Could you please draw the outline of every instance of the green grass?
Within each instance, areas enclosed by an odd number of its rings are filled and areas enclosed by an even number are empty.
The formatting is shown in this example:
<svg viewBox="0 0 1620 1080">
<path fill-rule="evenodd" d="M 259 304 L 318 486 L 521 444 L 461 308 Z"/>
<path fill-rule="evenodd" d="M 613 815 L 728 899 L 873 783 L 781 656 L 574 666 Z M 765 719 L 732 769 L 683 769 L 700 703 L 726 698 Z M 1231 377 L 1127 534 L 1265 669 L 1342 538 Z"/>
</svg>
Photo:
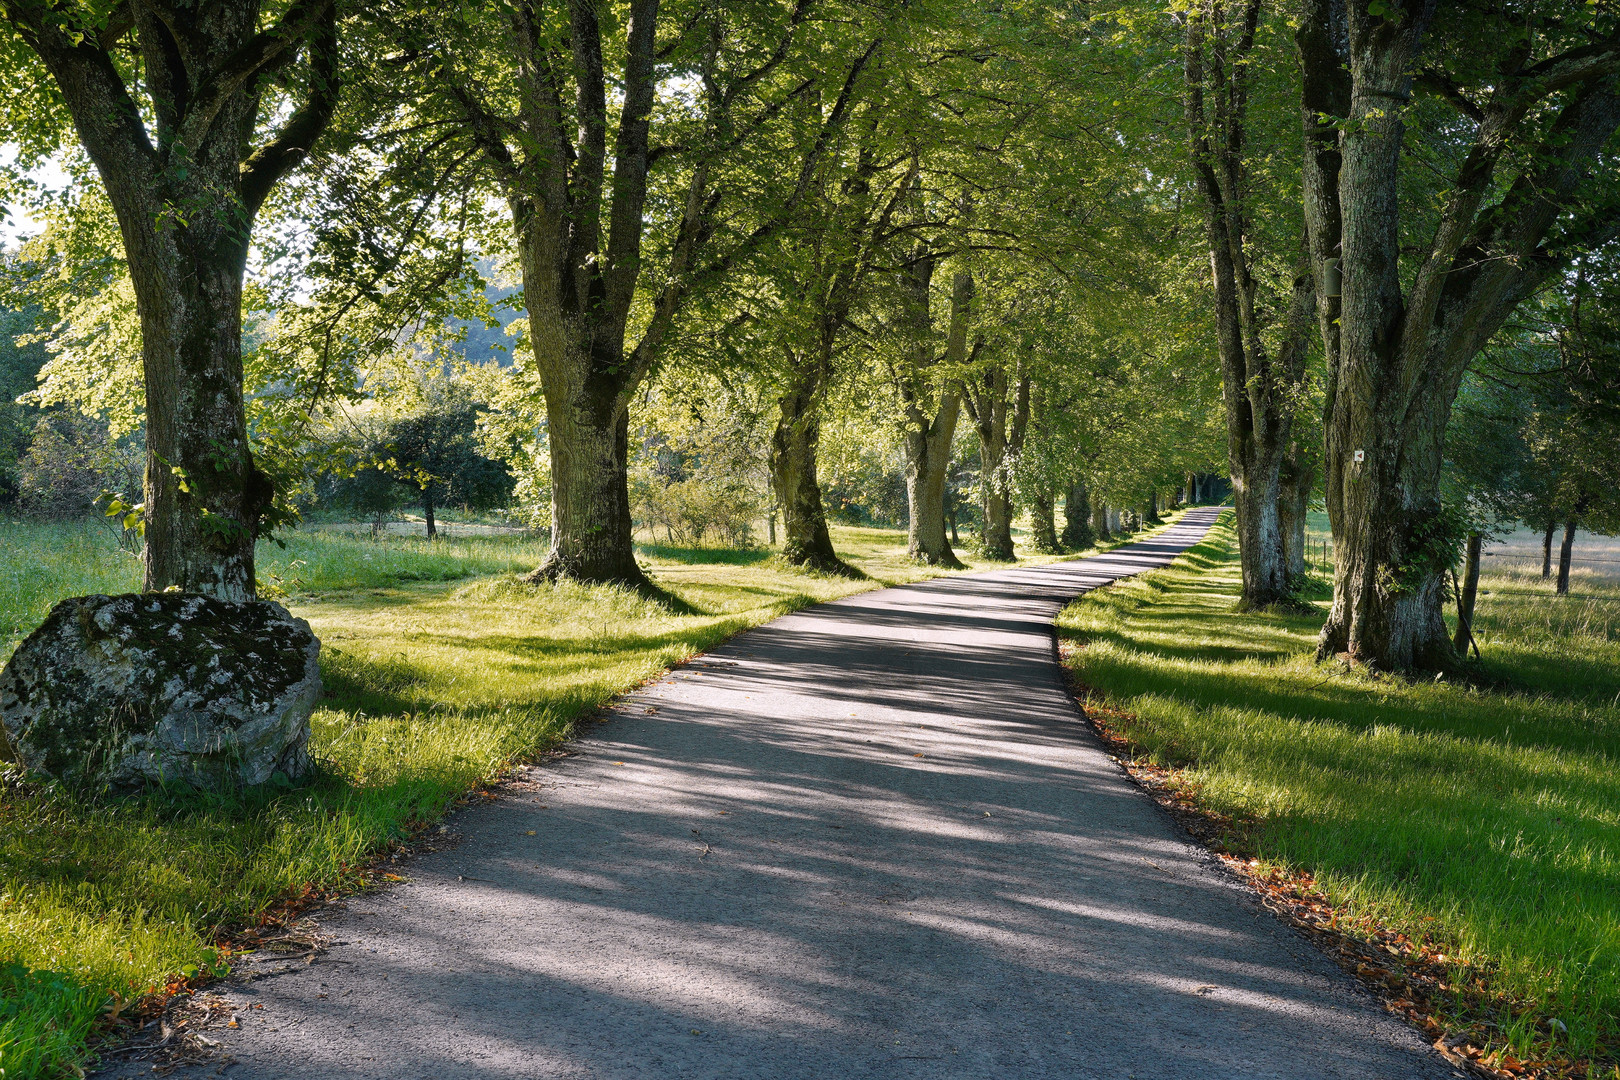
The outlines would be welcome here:
<svg viewBox="0 0 1620 1080">
<path fill-rule="evenodd" d="M 393 586 L 407 582 L 459 580 L 472 576 L 532 569 L 544 554 L 544 544 L 522 537 L 458 537 L 429 542 L 425 538 L 395 536 L 373 542 L 366 534 L 317 528 L 285 533 L 283 544 L 261 541 L 257 553 L 258 575 L 268 595 L 290 595 Z M 8 657 L 22 637 L 41 622 L 53 604 L 68 596 L 136 591 L 141 587 L 141 565 L 138 557 L 120 548 L 114 532 L 99 522 L 37 523 L 0 519 L 0 657 Z"/>
<path fill-rule="evenodd" d="M 1313 662 L 1314 640 L 1324 615 L 1235 614 L 1239 578 L 1229 514 L 1209 537 L 1170 568 L 1091 594 L 1070 607 L 1060 619 L 1061 632 L 1084 645 L 1072 658 L 1078 677 L 1126 715 L 1120 732 L 1156 763 L 1180 767 L 1208 808 L 1253 823 L 1247 839 L 1261 859 L 1312 873 L 1335 902 L 1414 936 L 1446 943 L 1463 973 L 1484 977 L 1495 992 L 1533 1006 L 1519 1015 L 1501 1013 L 1499 1036 L 1521 1057 L 1549 1049 L 1548 1017 L 1568 1026 L 1556 1042 L 1568 1053 L 1608 1060 L 1620 1049 L 1620 708 L 1620 589 L 1589 582 L 1582 595 L 1558 599 L 1541 583 L 1507 575 L 1484 577 L 1477 619 L 1487 681 L 1479 685 L 1372 677 Z"/>
<path fill-rule="evenodd" d="M 87 1043 L 107 1001 L 128 1003 L 182 975 L 215 970 L 218 934 L 307 887 L 353 888 L 363 867 L 387 846 L 440 817 L 460 795 L 566 739 L 576 719 L 633 685 L 751 625 L 819 600 L 939 573 L 906 560 L 903 532 L 834 526 L 839 552 L 869 576 L 863 582 L 802 573 L 783 567 L 774 552 L 641 546 L 640 555 L 654 581 L 687 605 L 682 615 L 627 590 L 563 584 L 530 588 L 512 576 L 538 563 L 542 546 L 520 535 L 427 540 L 320 527 L 290 533 L 285 548 L 261 544 L 258 572 L 321 637 L 328 697 L 312 719 L 312 746 L 320 767 L 314 783 L 226 799 L 157 792 L 113 803 L 85 801 L 15 776 L 0 786 L 0 965 L 0 1064 L 5 1080 L 66 1075 L 85 1060 Z M 0 659 L 65 596 L 138 589 L 140 564 L 97 522 L 52 525 L 0 522 Z"/>
</svg>

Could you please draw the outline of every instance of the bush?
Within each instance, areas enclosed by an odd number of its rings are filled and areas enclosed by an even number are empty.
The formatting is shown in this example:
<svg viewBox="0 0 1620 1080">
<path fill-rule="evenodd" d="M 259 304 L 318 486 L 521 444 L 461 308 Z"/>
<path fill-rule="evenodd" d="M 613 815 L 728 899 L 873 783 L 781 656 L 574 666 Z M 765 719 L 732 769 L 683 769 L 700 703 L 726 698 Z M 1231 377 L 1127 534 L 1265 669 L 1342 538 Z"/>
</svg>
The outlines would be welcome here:
<svg viewBox="0 0 1620 1080">
<path fill-rule="evenodd" d="M 51 519 L 76 518 L 90 513 L 102 492 L 112 490 L 138 497 L 142 489 L 143 451 L 137 438 L 110 439 L 106 422 L 73 412 L 52 411 L 37 418 L 29 446 L 17 464 L 17 506 L 28 516 Z"/>
<path fill-rule="evenodd" d="M 672 543 L 699 546 L 712 534 L 725 546 L 740 548 L 755 546 L 754 524 L 764 512 L 763 501 L 757 492 L 743 484 L 715 482 L 699 476 L 667 484 L 649 483 L 639 486 L 635 516 L 655 532 L 661 526 Z"/>
</svg>

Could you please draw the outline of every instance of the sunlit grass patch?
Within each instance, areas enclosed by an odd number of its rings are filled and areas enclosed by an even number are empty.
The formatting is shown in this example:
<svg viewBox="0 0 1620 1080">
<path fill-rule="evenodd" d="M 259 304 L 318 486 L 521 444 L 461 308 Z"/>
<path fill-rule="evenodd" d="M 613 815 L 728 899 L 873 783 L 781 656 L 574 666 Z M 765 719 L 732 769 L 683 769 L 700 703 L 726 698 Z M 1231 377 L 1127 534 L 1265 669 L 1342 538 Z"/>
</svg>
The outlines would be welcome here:
<svg viewBox="0 0 1620 1080">
<path fill-rule="evenodd" d="M 1575 659 L 1615 674 L 1620 655 L 1608 623 L 1578 599 L 1527 593 L 1508 578 L 1485 577 L 1479 621 L 1488 674 L 1521 691 L 1501 692 L 1440 681 L 1375 678 L 1312 660 L 1320 615 L 1234 614 L 1239 579 L 1229 518 L 1183 563 L 1084 597 L 1061 617 L 1062 632 L 1085 645 L 1072 660 L 1080 681 L 1103 692 L 1123 715 L 1120 731 L 1156 763 L 1183 766 L 1207 808 L 1257 823 L 1250 840 L 1261 858 L 1311 872 L 1334 899 L 1414 936 L 1431 935 L 1495 989 L 1534 1008 L 1504 1021 L 1502 1035 L 1521 1056 L 1549 1043 L 1549 1017 L 1568 1027 L 1556 1040 L 1577 1055 L 1612 1055 L 1620 1044 L 1620 715 L 1601 676 L 1559 682 L 1551 673 Z"/>
</svg>

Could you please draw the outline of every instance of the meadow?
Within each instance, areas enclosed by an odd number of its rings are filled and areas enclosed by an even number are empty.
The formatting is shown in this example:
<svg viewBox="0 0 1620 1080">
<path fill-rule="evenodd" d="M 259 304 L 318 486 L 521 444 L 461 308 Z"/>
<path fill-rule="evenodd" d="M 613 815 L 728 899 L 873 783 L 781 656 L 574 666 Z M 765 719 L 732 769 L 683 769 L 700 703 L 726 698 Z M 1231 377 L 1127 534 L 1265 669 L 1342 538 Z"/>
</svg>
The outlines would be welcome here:
<svg viewBox="0 0 1620 1080">
<path fill-rule="evenodd" d="M 1430 680 L 1379 677 L 1314 660 L 1315 638 L 1328 606 L 1327 565 L 1318 563 L 1310 613 L 1233 613 L 1240 583 L 1231 514 L 1177 565 L 1085 596 L 1062 614 L 1059 631 L 1077 646 L 1070 660 L 1078 681 L 1103 696 L 1117 715 L 1113 722 L 1143 760 L 1172 768 L 1202 807 L 1241 823 L 1238 842 L 1266 864 L 1311 874 L 1335 904 L 1360 917 L 1434 943 L 1450 960 L 1454 985 L 1483 985 L 1498 1005 L 1487 1019 L 1489 1039 L 1522 1057 L 1570 1057 L 1608 1063 L 1591 1074 L 1607 1076 L 1620 1054 L 1620 629 L 1620 584 L 1594 571 L 1577 574 L 1569 597 L 1557 597 L 1537 573 L 1488 571 L 1482 578 L 1476 631 L 1483 658 L 1470 678 Z"/>
<path fill-rule="evenodd" d="M 230 960 L 215 947 L 231 929 L 252 923 L 275 903 L 305 891 L 357 889 L 377 856 L 439 819 L 458 798 L 560 745 L 578 721 L 616 694 L 750 626 L 814 602 L 936 574 L 905 559 L 903 532 L 834 526 L 834 541 L 864 581 L 785 569 L 771 551 L 641 546 L 639 557 L 667 599 L 657 600 L 625 589 L 565 583 L 535 587 L 516 580 L 544 555 L 543 544 L 524 535 L 370 536 L 368 529 L 318 528 L 289 532 L 283 546 L 262 542 L 258 554 L 260 581 L 321 637 L 327 697 L 312 719 L 312 746 L 320 767 L 314 783 L 223 798 L 169 791 L 116 801 L 84 800 L 15 774 L 0 774 L 0 1075 L 7 1080 L 71 1075 L 88 1060 L 92 1039 L 113 1014 L 177 980 L 225 972 Z M 64 596 L 138 590 L 141 565 L 100 522 L 49 524 L 0 521 L 0 662 Z"/>
</svg>

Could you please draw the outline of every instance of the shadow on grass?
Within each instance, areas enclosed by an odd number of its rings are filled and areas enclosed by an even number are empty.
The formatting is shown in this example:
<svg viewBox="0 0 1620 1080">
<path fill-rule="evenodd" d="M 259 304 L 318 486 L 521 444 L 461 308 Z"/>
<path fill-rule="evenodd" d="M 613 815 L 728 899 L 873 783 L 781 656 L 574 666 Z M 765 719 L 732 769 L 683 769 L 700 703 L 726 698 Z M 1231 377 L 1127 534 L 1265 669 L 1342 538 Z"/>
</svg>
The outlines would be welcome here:
<svg viewBox="0 0 1620 1080">
<path fill-rule="evenodd" d="M 684 564 L 714 564 L 744 566 L 751 566 L 766 562 L 774 557 L 774 552 L 766 548 L 748 549 L 692 547 L 663 544 L 639 543 L 635 545 L 638 556 L 657 561 Z"/>
</svg>

